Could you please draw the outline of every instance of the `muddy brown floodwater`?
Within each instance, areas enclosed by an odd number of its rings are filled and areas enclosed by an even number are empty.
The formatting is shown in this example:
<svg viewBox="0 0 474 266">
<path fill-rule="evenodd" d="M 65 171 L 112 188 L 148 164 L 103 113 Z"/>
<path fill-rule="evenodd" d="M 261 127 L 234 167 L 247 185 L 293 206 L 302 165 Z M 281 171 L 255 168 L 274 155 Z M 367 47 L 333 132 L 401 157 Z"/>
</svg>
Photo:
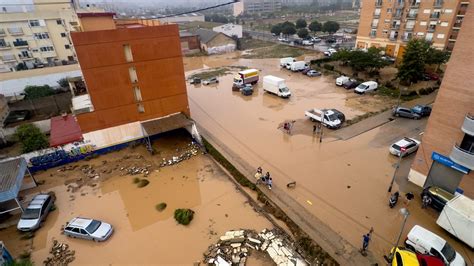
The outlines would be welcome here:
<svg viewBox="0 0 474 266">
<path fill-rule="evenodd" d="M 44 225 L 34 234 L 32 259 L 38 266 L 47 257 L 52 244 L 53 239 L 68 243 L 75 252 L 74 264 L 174 264 L 189 265 L 202 259 L 203 252 L 222 235 L 227 231 L 233 229 L 253 229 L 258 231 L 273 227 L 268 220 L 254 211 L 245 198 L 228 179 L 227 175 L 219 168 L 209 156 L 200 154 L 175 165 L 158 168 L 162 157 L 168 158 L 178 153 L 175 149 L 186 147 L 190 141 L 190 137 L 177 133 L 168 135 L 154 142 L 158 155 L 150 156 L 142 146 L 131 148 L 101 156 L 95 159 L 80 162 L 74 170 L 60 171 L 53 169 L 37 174 L 35 178 L 46 183 L 27 193 L 34 193 L 40 191 L 55 191 L 57 198 L 56 204 L 57 209 L 49 215 Z M 115 232 L 109 240 L 101 243 L 69 238 L 61 234 L 61 227 L 74 216 L 89 217 L 106 221 L 114 226 Z M 0 232 L 0 237 L 16 257 L 25 249 L 25 240 L 19 240 L 19 233 L 12 227 Z M 152 165 L 150 174 L 146 177 L 150 182 L 148 186 L 139 189 L 133 182 L 134 177 L 143 178 L 143 175 L 124 175 L 120 167 Z M 194 218 L 189 226 L 178 225 L 172 216 L 176 208 L 190 208 L 196 212 Z M 101 177 L 83 183 L 84 175 L 80 169 L 85 165 L 92 166 Z M 164 211 L 159 212 L 154 208 L 159 202 L 164 202 L 168 205 Z M 266 261 L 265 257 L 255 257 L 256 265 Z M 79 184 L 84 184 L 73 192 L 65 183 L 75 187 Z"/>
<path fill-rule="evenodd" d="M 245 96 L 231 90 L 232 75 L 221 76 L 219 84 L 209 86 L 188 85 L 188 96 L 190 100 L 191 117 L 215 139 L 224 145 L 226 149 L 232 152 L 232 160 L 242 161 L 241 165 L 249 166 L 246 173 L 249 177 L 257 166 L 271 172 L 275 185 L 285 191 L 285 196 L 290 196 L 350 243 L 356 249 L 360 248 L 362 236 L 374 226 L 375 234 L 369 248 L 381 263 L 394 243 L 402 222 L 402 216 L 395 210 L 388 207 L 388 196 L 387 189 L 397 160 L 387 152 L 389 145 L 404 136 L 420 137 L 417 134 L 424 130 L 424 125 L 394 126 L 390 123 L 374 129 L 346 141 L 338 140 L 336 131 L 325 129 L 322 144 L 312 133 L 312 123 L 304 117 L 304 111 L 311 108 L 335 108 L 345 113 L 348 119 L 372 111 L 377 111 L 392 106 L 393 100 L 371 95 L 357 95 L 333 84 L 334 79 L 326 76 L 311 78 L 279 68 L 277 59 L 250 60 L 221 57 L 186 58 L 195 64 L 186 74 L 196 73 L 198 65 L 202 68 L 230 65 L 240 65 L 261 69 L 261 76 L 270 74 L 286 79 L 292 94 L 291 99 L 283 99 L 263 92 L 261 81 L 256 85 L 253 96 Z M 413 202 L 409 207 L 411 214 L 404 231 L 404 236 L 413 225 L 419 224 L 447 239 L 469 261 L 473 262 L 474 254 L 436 225 L 436 213 L 421 210 L 419 202 Z M 278 129 L 283 121 L 296 121 L 292 136 Z M 296 188 L 292 190 L 285 190 L 286 184 L 296 180 Z M 405 123 L 421 123 L 421 121 L 408 121 Z M 396 185 L 394 190 L 400 189 Z"/>
</svg>

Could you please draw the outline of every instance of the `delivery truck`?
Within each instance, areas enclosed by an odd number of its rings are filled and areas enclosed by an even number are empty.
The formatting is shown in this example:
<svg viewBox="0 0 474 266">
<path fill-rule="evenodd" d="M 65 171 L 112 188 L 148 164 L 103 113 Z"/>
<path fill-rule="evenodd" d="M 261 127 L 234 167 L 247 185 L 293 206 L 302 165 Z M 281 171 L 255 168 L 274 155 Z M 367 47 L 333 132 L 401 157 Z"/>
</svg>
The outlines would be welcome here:
<svg viewBox="0 0 474 266">
<path fill-rule="evenodd" d="M 307 63 L 306 65 L 306 62 L 302 61 L 299 61 L 291 63 L 290 70 L 295 72 L 304 70 L 304 69 L 309 67 Z"/>
<path fill-rule="evenodd" d="M 436 222 L 440 226 L 460 240 L 462 241 L 472 248 L 474 248 L 474 200 L 471 199 L 463 195 L 459 194 L 449 201 L 447 202 L 442 211 Z"/>
<path fill-rule="evenodd" d="M 265 92 L 271 93 L 283 98 L 288 98 L 292 95 L 290 91 L 287 87 L 285 83 L 285 80 L 281 78 L 274 76 L 268 75 L 263 77 L 263 88 Z"/>
<path fill-rule="evenodd" d="M 256 69 L 248 69 L 246 70 L 240 71 L 234 79 L 233 84 L 233 88 L 241 88 L 246 84 L 251 84 L 253 85 L 257 83 L 259 79 L 259 71 Z"/>
</svg>

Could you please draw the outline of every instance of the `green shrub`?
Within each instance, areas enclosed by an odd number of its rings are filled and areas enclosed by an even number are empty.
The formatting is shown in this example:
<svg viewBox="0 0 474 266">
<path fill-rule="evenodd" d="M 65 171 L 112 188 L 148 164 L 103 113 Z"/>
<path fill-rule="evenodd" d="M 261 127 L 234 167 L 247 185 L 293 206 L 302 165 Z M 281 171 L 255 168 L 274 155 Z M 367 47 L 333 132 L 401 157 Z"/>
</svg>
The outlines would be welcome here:
<svg viewBox="0 0 474 266">
<path fill-rule="evenodd" d="M 174 213 L 174 217 L 176 221 L 180 224 L 184 225 L 188 225 L 192 220 L 194 215 L 194 211 L 190 209 L 176 209 Z"/>
<path fill-rule="evenodd" d="M 419 90 L 419 94 L 423 95 L 427 95 L 430 93 L 426 90 L 428 89 L 423 88 Z"/>
<path fill-rule="evenodd" d="M 166 209 L 167 205 L 165 202 L 162 202 L 156 205 L 156 209 L 161 212 L 162 211 L 165 209 Z"/>
<path fill-rule="evenodd" d="M 38 86 L 32 86 L 30 85 L 25 87 L 24 91 L 26 95 L 25 99 L 34 99 L 49 96 L 54 94 L 55 93 L 53 89 L 48 85 Z"/>
<path fill-rule="evenodd" d="M 147 186 L 149 183 L 150 182 L 146 179 L 142 179 L 137 183 L 137 187 L 140 188 Z"/>
<path fill-rule="evenodd" d="M 15 132 L 15 136 L 21 144 L 22 152 L 26 153 L 42 149 L 49 147 L 49 143 L 47 139 L 45 134 L 41 132 L 39 128 L 32 124 L 23 124 L 18 127 Z"/>
<path fill-rule="evenodd" d="M 336 68 L 335 67 L 329 64 L 324 64 L 323 67 L 328 70 L 332 71 Z"/>
</svg>

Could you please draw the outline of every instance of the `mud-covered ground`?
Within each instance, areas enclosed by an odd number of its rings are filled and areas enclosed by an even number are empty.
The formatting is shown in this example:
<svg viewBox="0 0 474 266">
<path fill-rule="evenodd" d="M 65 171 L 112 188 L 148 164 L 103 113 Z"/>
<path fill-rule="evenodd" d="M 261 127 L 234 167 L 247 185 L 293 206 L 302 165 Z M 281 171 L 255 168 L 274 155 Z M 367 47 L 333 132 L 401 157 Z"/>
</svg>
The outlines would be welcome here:
<svg viewBox="0 0 474 266">
<path fill-rule="evenodd" d="M 53 191 L 57 196 L 56 205 L 57 209 L 51 212 L 43 226 L 33 236 L 31 258 L 39 266 L 47 256 L 54 239 L 68 244 L 75 253 L 74 264 L 174 264 L 189 265 L 202 259 L 203 252 L 222 235 L 227 231 L 233 229 L 253 229 L 259 231 L 265 228 L 272 228 L 271 224 L 265 217 L 254 211 L 247 200 L 208 155 L 199 154 L 177 164 L 160 168 L 163 157 L 169 159 L 187 149 L 191 140 L 186 133 L 175 131 L 155 141 L 154 146 L 159 153 L 153 156 L 149 155 L 143 145 L 104 155 L 89 161 L 83 161 L 36 174 L 37 181 L 45 183 L 34 189 L 24 191 L 25 194 Z M 61 227 L 72 218 L 77 216 L 89 217 L 106 221 L 114 226 L 115 231 L 109 240 L 101 243 L 78 239 L 71 239 L 61 234 Z M 15 257 L 19 255 L 28 249 L 32 240 L 23 240 L 14 226 L 0 232 L 0 237 Z M 194 218 L 189 226 L 178 225 L 172 216 L 176 208 L 190 208 L 195 211 Z M 143 174 L 131 175 L 127 174 L 127 169 L 134 166 L 147 168 L 150 172 L 145 178 Z M 149 184 L 141 188 L 134 183 L 134 178 L 149 180 Z M 258 256 L 251 259 L 257 264 L 268 263 L 268 257 Z M 168 206 L 161 212 L 157 211 L 156 205 L 164 201 Z"/>
</svg>

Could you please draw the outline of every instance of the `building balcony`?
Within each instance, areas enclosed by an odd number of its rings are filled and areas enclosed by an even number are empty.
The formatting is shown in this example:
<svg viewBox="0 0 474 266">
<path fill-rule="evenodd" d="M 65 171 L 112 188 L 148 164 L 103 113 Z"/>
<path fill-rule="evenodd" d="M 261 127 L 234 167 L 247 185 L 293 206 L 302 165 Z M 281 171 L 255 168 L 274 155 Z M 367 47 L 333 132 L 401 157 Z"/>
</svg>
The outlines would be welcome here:
<svg viewBox="0 0 474 266">
<path fill-rule="evenodd" d="M 474 136 L 474 115 L 471 114 L 467 114 L 465 117 L 464 122 L 461 128 L 463 132 L 469 135 Z"/>
<path fill-rule="evenodd" d="M 462 24 L 463 23 L 454 23 L 453 26 L 453 28 L 461 28 Z"/>
<path fill-rule="evenodd" d="M 450 156 L 449 154 L 450 159 L 456 163 L 465 167 L 472 170 L 474 169 L 474 151 L 469 151 L 462 148 L 459 145 L 455 144 L 452 150 Z"/>
<path fill-rule="evenodd" d="M 467 10 L 468 9 L 462 9 L 458 11 L 457 16 L 464 16 L 466 14 Z"/>
<path fill-rule="evenodd" d="M 380 17 L 380 13 L 376 14 L 375 12 L 373 15 L 374 20 L 375 19 L 381 18 Z"/>
<path fill-rule="evenodd" d="M 23 35 L 24 33 L 22 28 L 8 28 L 8 33 L 9 31 L 10 35 L 14 36 Z"/>
<path fill-rule="evenodd" d="M 28 42 L 26 41 L 14 41 L 13 44 L 15 47 L 26 47 L 28 46 Z"/>
<path fill-rule="evenodd" d="M 392 41 L 396 41 L 398 38 L 398 36 L 392 36 L 388 38 L 390 39 L 388 40 Z"/>
<path fill-rule="evenodd" d="M 440 19 L 440 15 L 438 13 L 437 15 L 433 14 L 431 15 L 430 16 L 430 20 L 439 20 Z"/>
<path fill-rule="evenodd" d="M 427 27 L 427 32 L 435 32 L 436 28 L 433 28 L 429 27 L 428 29 Z"/>
<path fill-rule="evenodd" d="M 443 1 L 441 0 L 437 0 L 439 1 L 435 1 L 434 6 L 436 8 L 441 8 L 443 4 Z"/>
<path fill-rule="evenodd" d="M 31 54 L 25 55 L 21 54 L 20 56 L 19 54 L 19 59 L 24 60 L 32 60 L 34 59 L 32 55 Z"/>
<path fill-rule="evenodd" d="M 11 45 L 8 43 L 0 43 L 0 50 L 6 50 L 11 49 Z"/>
<path fill-rule="evenodd" d="M 415 20 L 416 19 L 418 14 L 414 13 L 416 14 L 409 14 L 411 13 L 407 14 L 406 18 L 410 20 Z"/>
<path fill-rule="evenodd" d="M 376 29 L 378 27 L 378 23 L 377 25 L 371 24 L 371 28 L 374 29 Z"/>
<path fill-rule="evenodd" d="M 420 4 L 419 2 L 411 2 L 413 3 L 409 3 L 409 7 L 412 8 L 418 8 Z"/>
<path fill-rule="evenodd" d="M 405 31 L 410 32 L 412 32 L 414 29 L 414 27 L 406 27 L 405 25 Z"/>
<path fill-rule="evenodd" d="M 17 61 L 15 57 L 12 55 L 6 55 L 8 56 L 4 56 L 0 57 L 0 58 L 4 63 L 11 62 L 15 62 Z"/>
<path fill-rule="evenodd" d="M 393 30 L 399 30 L 400 28 L 400 24 L 396 24 L 398 25 L 392 25 L 391 28 Z"/>
<path fill-rule="evenodd" d="M 402 17 L 402 13 L 394 13 L 392 16 L 393 19 L 400 19 Z"/>
</svg>

